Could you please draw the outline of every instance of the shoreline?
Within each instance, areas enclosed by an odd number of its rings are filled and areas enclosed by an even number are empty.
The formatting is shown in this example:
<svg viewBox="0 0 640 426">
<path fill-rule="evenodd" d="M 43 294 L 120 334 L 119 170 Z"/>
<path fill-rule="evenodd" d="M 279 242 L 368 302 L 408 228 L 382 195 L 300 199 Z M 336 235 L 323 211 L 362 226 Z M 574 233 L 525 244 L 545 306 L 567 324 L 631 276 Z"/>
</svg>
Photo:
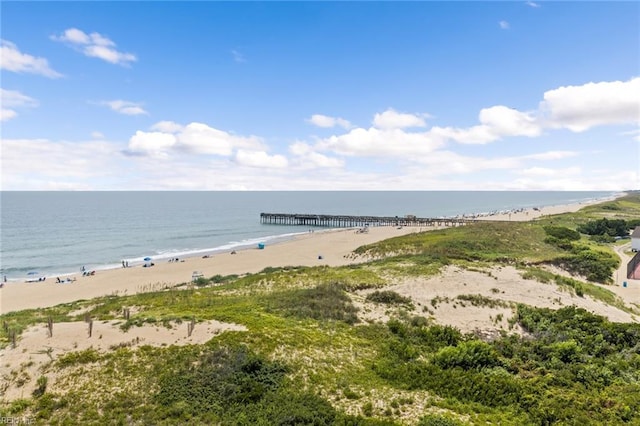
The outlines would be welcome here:
<svg viewBox="0 0 640 426">
<path fill-rule="evenodd" d="M 280 233 L 272 233 L 258 237 L 251 236 L 239 241 L 229 241 L 213 247 L 197 248 L 186 250 L 161 251 L 164 249 L 150 250 L 145 254 L 122 258 L 118 260 L 114 259 L 106 262 L 78 264 L 73 266 L 40 268 L 36 267 L 23 270 L 22 274 L 6 273 L 0 274 L 0 279 L 7 278 L 6 283 L 9 284 L 38 282 L 38 278 L 44 277 L 49 280 L 59 277 L 63 279 L 76 277 L 82 274 L 78 272 L 84 266 L 87 270 L 99 273 L 106 271 L 122 268 L 121 262 L 125 261 L 132 267 L 140 266 L 145 263 L 144 259 L 147 255 L 152 258 L 154 262 L 164 262 L 174 258 L 185 259 L 207 255 L 212 256 L 227 252 L 248 249 L 255 247 L 261 242 L 270 245 L 285 241 L 289 241 L 307 233 L 307 231 Z M 479 221 L 490 220 L 525 220 L 534 219 L 541 216 L 539 209 L 545 209 L 545 213 L 559 209 L 561 212 L 568 211 L 573 211 L 577 209 L 567 210 L 573 206 L 580 208 L 587 205 L 616 199 L 627 194 L 623 192 L 616 192 L 604 197 L 581 199 L 572 203 L 568 203 L 521 207 L 483 212 L 464 213 L 455 215 L 437 217 L 440 219 L 475 219 Z M 323 232 L 346 229 L 348 228 L 337 228 L 317 227 L 309 226 L 315 232 Z M 34 277 L 24 276 L 28 271 L 39 271 Z M 523 213 L 528 217 L 522 217 L 518 215 L 511 217 L 517 213 Z M 298 227 L 304 229 L 305 225 Z M 154 250 L 157 254 L 151 254 Z"/>
<path fill-rule="evenodd" d="M 46 281 L 30 283 L 10 281 L 0 291 L 0 314 L 26 309 L 47 307 L 79 300 L 111 295 L 124 295 L 156 290 L 164 286 L 174 286 L 191 281 L 193 272 L 199 272 L 206 276 L 256 273 L 267 267 L 300 266 L 339 266 L 355 263 L 347 257 L 352 251 L 361 246 L 393 237 L 428 230 L 439 229 L 443 227 L 414 227 L 374 226 L 366 233 L 356 233 L 354 228 L 332 228 L 296 233 L 283 240 L 274 239 L 261 250 L 254 246 L 222 250 L 212 255 L 181 257 L 179 262 L 170 262 L 166 259 L 158 260 L 153 267 L 131 266 L 127 268 L 97 270 L 94 276 L 83 276 L 77 273 L 66 276 L 76 281 L 66 283 L 56 283 L 56 277 L 47 276 Z M 529 221 L 544 216 L 577 211 L 585 206 L 618 198 L 619 195 L 602 199 L 552 206 L 512 210 L 477 219 L 480 220 Z"/>
</svg>

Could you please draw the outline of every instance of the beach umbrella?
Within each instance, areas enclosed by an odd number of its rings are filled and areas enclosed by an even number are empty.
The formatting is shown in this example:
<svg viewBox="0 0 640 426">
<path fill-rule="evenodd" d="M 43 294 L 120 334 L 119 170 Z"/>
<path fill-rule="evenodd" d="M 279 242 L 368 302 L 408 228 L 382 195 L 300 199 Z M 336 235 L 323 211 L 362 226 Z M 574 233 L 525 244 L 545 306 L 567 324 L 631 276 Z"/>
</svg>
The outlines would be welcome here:
<svg viewBox="0 0 640 426">
<path fill-rule="evenodd" d="M 149 257 L 146 257 L 142 260 L 146 261 L 150 261 L 153 260 Z"/>
</svg>

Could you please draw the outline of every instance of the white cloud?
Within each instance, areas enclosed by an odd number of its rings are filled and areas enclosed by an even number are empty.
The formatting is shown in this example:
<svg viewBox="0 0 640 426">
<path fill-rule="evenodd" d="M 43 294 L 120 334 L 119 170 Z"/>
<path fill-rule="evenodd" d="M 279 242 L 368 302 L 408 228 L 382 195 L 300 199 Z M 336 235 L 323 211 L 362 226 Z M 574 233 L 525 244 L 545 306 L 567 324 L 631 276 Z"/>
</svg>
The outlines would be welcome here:
<svg viewBox="0 0 640 426">
<path fill-rule="evenodd" d="M 451 151 L 440 150 L 428 155 L 416 159 L 421 163 L 429 165 L 429 169 L 427 173 L 431 175 L 441 175 L 464 174 L 487 170 L 508 170 L 521 171 L 530 160 L 543 161 L 550 161 L 559 160 L 575 156 L 577 153 L 566 151 L 554 151 L 518 156 L 486 158 L 482 157 L 464 156 Z"/>
<path fill-rule="evenodd" d="M 233 149 L 240 149 L 259 150 L 264 147 L 261 139 L 255 136 L 246 137 L 234 135 L 224 131 L 213 128 L 205 124 L 199 123 L 189 123 L 178 136 L 181 144 L 188 150 L 196 153 L 213 154 L 227 156 L 231 155 Z"/>
<path fill-rule="evenodd" d="M 415 133 L 407 132 L 401 129 L 380 129 L 372 127 L 368 129 L 356 128 L 345 134 L 337 136 L 335 135 L 321 140 L 315 145 L 320 150 L 330 150 L 343 155 L 370 157 L 385 157 L 389 156 L 398 157 L 412 157 L 432 152 L 443 144 L 443 138 L 435 137 L 428 133 Z"/>
<path fill-rule="evenodd" d="M 505 189 L 514 190 L 539 190 L 562 191 L 623 191 L 629 189 L 628 184 L 636 181 L 636 174 L 631 171 L 623 171 L 615 172 L 608 170 L 595 173 L 593 171 L 583 174 L 567 176 L 532 177 L 528 176 L 512 180 L 508 185 L 504 185 Z"/>
<path fill-rule="evenodd" d="M 231 51 L 234 61 L 239 63 L 243 63 L 247 62 L 247 61 L 244 55 L 240 52 L 236 50 L 233 50 Z"/>
<path fill-rule="evenodd" d="M 313 114 L 310 119 L 305 120 L 309 123 L 319 127 L 326 128 L 330 128 L 338 126 L 347 129 L 351 128 L 352 124 L 347 120 L 337 117 L 333 117 L 320 114 Z"/>
<path fill-rule="evenodd" d="M 504 106 L 496 106 L 489 108 L 485 108 L 480 111 L 479 119 L 482 124 L 487 126 L 498 135 L 503 136 L 523 136 L 532 137 L 539 136 L 541 132 L 540 126 L 536 123 L 536 118 L 530 113 L 521 112 Z"/>
<path fill-rule="evenodd" d="M 0 121 L 7 121 L 16 117 L 17 113 L 13 110 L 7 109 L 2 108 L 1 110 L 0 108 Z"/>
<path fill-rule="evenodd" d="M 112 101 L 105 101 L 100 104 L 110 107 L 114 111 L 126 115 L 146 115 L 149 113 L 141 107 L 142 104 L 128 101 L 120 100 L 116 100 Z"/>
<path fill-rule="evenodd" d="M 640 142 L 640 129 L 636 129 L 631 131 L 621 133 L 622 135 L 627 136 L 632 136 L 632 140 L 633 139 Z"/>
<path fill-rule="evenodd" d="M 522 158 L 538 160 L 556 160 L 568 158 L 573 157 L 578 155 L 578 153 L 573 151 L 550 151 L 542 153 L 527 155 L 523 156 Z"/>
<path fill-rule="evenodd" d="M 57 41 L 64 42 L 77 49 L 87 56 L 101 59 L 112 64 L 127 65 L 132 62 L 137 61 L 137 57 L 133 54 L 118 51 L 114 42 L 108 38 L 96 32 L 88 34 L 76 28 L 68 28 L 60 36 L 52 35 L 51 39 Z"/>
<path fill-rule="evenodd" d="M 544 101 L 540 103 L 538 111 L 523 112 L 503 106 L 495 106 L 481 110 L 479 116 L 480 125 L 465 128 L 435 127 L 430 130 L 434 135 L 466 144 L 484 144 L 498 140 L 504 137 L 518 136 L 535 137 L 540 136 L 545 128 L 566 128 L 575 132 L 580 132 L 596 126 L 618 124 L 633 124 L 640 123 L 640 78 L 635 78 L 625 82 L 620 81 L 591 83 L 580 86 L 563 87 L 545 92 Z"/>
<path fill-rule="evenodd" d="M 0 104 L 2 107 L 0 117 L 0 121 L 6 121 L 14 118 L 19 114 L 12 108 L 35 107 L 39 104 L 36 100 L 17 91 L 9 90 L 0 88 Z"/>
<path fill-rule="evenodd" d="M 17 91 L 8 90 L 0 88 L 0 101 L 3 107 L 34 107 L 38 105 L 38 103 L 36 100 Z"/>
<path fill-rule="evenodd" d="M 242 137 L 213 128 L 205 124 L 196 122 L 183 126 L 173 122 L 165 121 L 154 124 L 151 128 L 156 132 L 147 132 L 139 131 L 130 139 L 128 148 L 130 152 L 142 155 L 150 155 L 156 157 L 162 156 L 166 157 L 170 151 L 198 154 L 216 155 L 226 157 L 230 157 L 235 149 L 246 149 L 250 151 L 258 151 L 266 149 L 261 139 L 255 136 Z"/>
<path fill-rule="evenodd" d="M 516 173 L 524 176 L 537 177 L 543 177 L 547 178 L 552 177 L 556 178 L 559 177 L 575 176 L 580 174 L 583 170 L 579 167 L 573 167 L 556 169 L 540 167 L 532 167 L 525 169 L 516 171 Z"/>
<path fill-rule="evenodd" d="M 234 143 L 234 137 L 226 132 L 213 128 L 201 123 L 191 123 L 184 128 L 179 137 L 181 143 L 191 152 L 228 156 L 232 154 Z"/>
<path fill-rule="evenodd" d="M 154 190 L 328 190 L 396 190 L 400 188 L 411 190 L 604 190 L 618 191 L 628 189 L 629 182 L 636 182 L 636 174 L 630 170 L 617 171 L 619 164 L 612 170 L 589 168 L 583 171 L 571 166 L 560 169 L 554 174 L 541 168 L 528 167 L 521 158 L 478 158 L 463 156 L 453 152 L 437 151 L 428 156 L 427 162 L 406 165 L 398 172 L 383 172 L 372 168 L 366 171 L 357 171 L 338 168 L 325 168 L 314 170 L 298 168 L 295 160 L 286 165 L 284 157 L 247 150 L 240 151 L 235 161 L 225 158 L 194 156 L 173 156 L 169 159 L 150 156 L 123 156 L 117 143 L 104 141 L 60 141 L 26 140 L 2 140 L 3 167 L 0 171 L 4 190 L 98 190 L 103 189 Z M 299 154 L 310 153 L 308 148 L 299 145 L 294 151 Z M 274 173 L 264 173 L 264 166 L 275 167 Z M 486 175 L 495 169 L 502 170 L 500 174 Z M 38 168 L 24 167 L 24 164 L 38 164 Z M 484 172 L 482 179 L 470 173 Z M 517 174 L 520 169 L 529 171 Z"/>
<path fill-rule="evenodd" d="M 1 172 L 3 188 L 10 189 L 35 190 L 72 190 L 111 189 L 119 187 L 118 183 L 128 173 L 118 166 L 119 155 L 117 145 L 102 141 L 77 142 L 63 141 L 53 141 L 45 139 L 2 139 L 2 146 L 3 166 Z M 38 167 L 25 167 L 28 163 Z"/>
<path fill-rule="evenodd" d="M 503 20 L 499 22 L 499 25 L 501 29 L 505 30 L 510 28 L 510 26 L 509 22 Z"/>
<path fill-rule="evenodd" d="M 427 114 L 417 114 L 401 113 L 390 108 L 382 113 L 376 113 L 373 120 L 373 126 L 382 129 L 393 129 L 417 127 L 425 127 L 426 125 L 425 118 L 431 117 Z"/>
<path fill-rule="evenodd" d="M 297 142 L 289 146 L 289 151 L 295 158 L 295 165 L 302 168 L 339 168 L 344 166 L 344 160 L 315 152 L 311 146 L 303 142 Z"/>
<path fill-rule="evenodd" d="M 0 40 L 0 69 L 4 69 L 10 71 L 18 73 L 29 73 L 41 75 L 51 78 L 61 78 L 63 75 L 52 69 L 49 65 L 47 59 L 34 56 L 21 52 L 15 44 L 6 40 Z"/>
<path fill-rule="evenodd" d="M 130 151 L 137 153 L 145 153 L 153 157 L 164 158 L 168 157 L 167 152 L 176 145 L 177 141 L 176 137 L 174 135 L 160 132 L 147 132 L 137 131 L 130 139 L 128 147 Z"/>
<path fill-rule="evenodd" d="M 563 127 L 575 132 L 582 132 L 595 126 L 615 124 L 635 124 L 640 123 L 640 76 L 627 81 L 620 81 L 589 83 L 579 86 L 567 86 L 545 92 L 543 101 L 540 105 L 540 110 L 545 114 L 547 121 L 546 125 L 550 127 Z"/>
<path fill-rule="evenodd" d="M 521 160 L 516 157 L 504 157 L 490 158 L 466 156 L 450 151 L 440 150 L 427 155 L 422 156 L 414 159 L 421 164 L 429 166 L 422 172 L 426 175 L 431 176 L 450 176 L 462 174 L 468 174 L 485 170 L 496 170 L 515 169 L 521 165 Z"/>
<path fill-rule="evenodd" d="M 540 4 L 534 2 L 530 0 L 528 1 L 526 1 L 526 5 L 527 5 L 533 8 L 539 8 L 541 7 Z"/>
<path fill-rule="evenodd" d="M 288 160 L 283 155 L 270 155 L 263 151 L 250 151 L 242 149 L 237 151 L 235 158 L 236 163 L 242 166 L 260 168 L 286 168 L 288 165 Z"/>
<path fill-rule="evenodd" d="M 172 121 L 161 121 L 151 126 L 151 130 L 156 130 L 161 132 L 172 133 L 177 133 L 183 130 L 183 126 Z"/>
<path fill-rule="evenodd" d="M 94 131 L 92 132 L 91 133 L 91 137 L 94 139 L 104 139 L 104 134 L 98 131 Z"/>
<path fill-rule="evenodd" d="M 431 129 L 433 133 L 442 137 L 464 144 L 484 144 L 498 140 L 506 136 L 520 136 L 535 137 L 540 135 L 542 130 L 535 117 L 532 113 L 522 112 L 503 106 L 493 106 L 495 107 L 485 108 L 480 111 L 479 116 L 480 125 L 475 126 L 468 128 L 435 127 Z"/>
<path fill-rule="evenodd" d="M 478 125 L 469 128 L 433 127 L 430 131 L 431 133 L 440 137 L 444 140 L 453 140 L 459 143 L 466 144 L 485 144 L 499 139 L 499 137 L 488 125 Z"/>
</svg>

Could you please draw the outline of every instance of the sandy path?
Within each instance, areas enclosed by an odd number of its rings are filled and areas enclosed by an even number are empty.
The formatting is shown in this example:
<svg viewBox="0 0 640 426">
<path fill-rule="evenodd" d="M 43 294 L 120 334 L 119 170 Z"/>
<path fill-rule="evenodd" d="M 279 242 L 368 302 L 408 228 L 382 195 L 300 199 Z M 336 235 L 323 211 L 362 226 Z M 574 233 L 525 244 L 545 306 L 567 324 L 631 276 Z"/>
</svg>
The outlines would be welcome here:
<svg viewBox="0 0 640 426">
<path fill-rule="evenodd" d="M 640 307 L 640 280 L 627 279 L 626 276 L 628 263 L 632 258 L 624 252 L 630 248 L 631 242 L 618 246 L 614 246 L 614 250 L 619 256 L 621 260 L 621 265 L 614 274 L 613 278 L 615 285 L 603 287 L 613 292 L 623 299 L 628 304 L 634 304 L 638 307 Z M 625 281 L 627 283 L 627 287 L 622 286 Z"/>
</svg>

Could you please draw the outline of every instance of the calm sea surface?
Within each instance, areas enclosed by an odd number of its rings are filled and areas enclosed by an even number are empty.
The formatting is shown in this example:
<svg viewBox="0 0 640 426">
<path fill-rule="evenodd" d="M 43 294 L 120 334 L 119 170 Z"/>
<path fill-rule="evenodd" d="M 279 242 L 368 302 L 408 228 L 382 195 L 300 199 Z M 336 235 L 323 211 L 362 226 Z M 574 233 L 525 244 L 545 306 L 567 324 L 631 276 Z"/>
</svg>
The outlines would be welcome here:
<svg viewBox="0 0 640 426">
<path fill-rule="evenodd" d="M 0 192 L 0 273 L 10 280 L 23 281 L 31 270 L 47 276 L 76 272 L 84 265 L 88 269 L 118 268 L 124 258 L 134 265 L 147 256 L 157 260 L 216 252 L 289 238 L 295 234 L 309 231 L 307 227 L 292 227 L 260 224 L 260 212 L 401 216 L 412 214 L 421 217 L 440 217 L 587 201 L 612 196 L 612 192 L 553 192 L 473 191 L 367 192 Z"/>
</svg>

